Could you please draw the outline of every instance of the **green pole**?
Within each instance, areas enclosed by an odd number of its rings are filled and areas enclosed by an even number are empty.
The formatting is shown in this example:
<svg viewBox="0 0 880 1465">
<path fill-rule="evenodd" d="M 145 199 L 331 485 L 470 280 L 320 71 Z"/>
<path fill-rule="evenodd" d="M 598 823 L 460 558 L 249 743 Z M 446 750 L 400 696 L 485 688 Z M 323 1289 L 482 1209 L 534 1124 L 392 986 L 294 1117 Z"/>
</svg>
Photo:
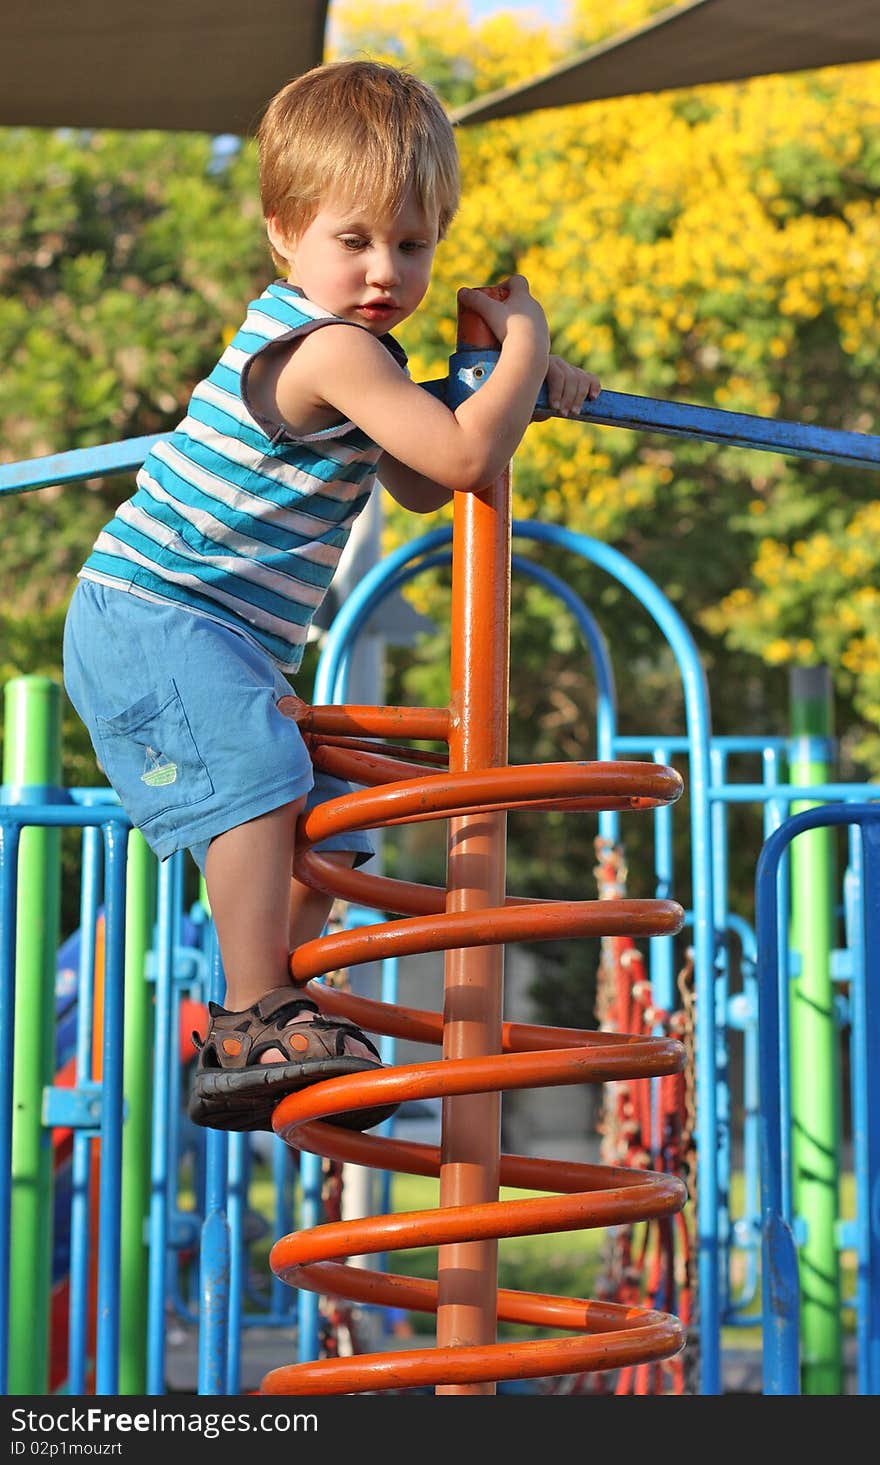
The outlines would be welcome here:
<svg viewBox="0 0 880 1465">
<path fill-rule="evenodd" d="M 806 1236 L 799 1253 L 803 1393 L 814 1395 L 842 1394 L 842 1339 L 840 1309 L 840 1266 L 836 1235 L 839 1206 L 839 1054 L 831 972 L 831 953 L 834 943 L 833 883 L 834 849 L 832 829 L 819 829 L 802 834 L 791 844 L 791 942 L 801 961 L 791 992 L 792 1048 L 792 1115 L 793 1193 L 795 1209 L 806 1225 Z M 793 783 L 805 786 L 829 781 L 833 759 L 833 705 L 830 673 L 827 667 L 794 668 L 791 673 L 791 715 L 790 776 Z M 793 813 L 816 805 L 803 801 L 791 807 Z"/>
<path fill-rule="evenodd" d="M 9 1394 L 44 1396 L 48 1391 L 49 1327 L 52 1261 L 53 1158 L 50 1131 L 43 1127 L 41 1117 L 43 1089 L 55 1081 L 55 976 L 60 918 L 60 830 L 25 829 L 21 837 L 16 936 L 16 1000 L 14 1046 L 9 1348 Z M 25 676 L 10 681 L 5 688 L 3 781 L 9 797 L 30 802 L 53 802 L 61 779 L 60 686 L 47 677 Z"/>
<path fill-rule="evenodd" d="M 124 1026 L 125 1038 L 123 1081 L 127 1115 L 123 1136 L 122 1168 L 120 1282 L 120 1355 L 119 1388 L 121 1396 L 146 1394 L 147 1342 L 147 1315 L 149 1256 L 145 1230 L 149 1214 L 152 1105 L 151 1057 L 153 1044 L 154 988 L 146 979 L 146 957 L 152 946 L 156 889 L 156 861 L 142 835 L 134 829 L 129 836 L 126 903 Z"/>
</svg>

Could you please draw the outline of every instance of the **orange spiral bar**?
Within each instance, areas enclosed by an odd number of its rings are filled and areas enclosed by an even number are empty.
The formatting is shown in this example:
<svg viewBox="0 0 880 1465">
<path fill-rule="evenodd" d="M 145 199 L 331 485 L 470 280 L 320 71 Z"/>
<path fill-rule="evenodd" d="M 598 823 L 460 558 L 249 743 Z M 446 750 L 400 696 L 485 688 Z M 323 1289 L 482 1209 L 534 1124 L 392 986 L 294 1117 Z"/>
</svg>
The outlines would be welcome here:
<svg viewBox="0 0 880 1465">
<path fill-rule="evenodd" d="M 685 1052 L 676 1040 L 506 1023 L 502 1015 L 503 955 L 506 942 L 601 934 L 640 937 L 675 934 L 685 915 L 674 901 L 533 901 L 506 897 L 506 811 L 649 809 L 678 799 L 683 785 L 676 771 L 647 763 L 559 763 L 510 767 L 507 756 L 510 571 L 510 486 L 508 472 L 481 492 L 455 494 L 449 708 L 308 707 L 292 695 L 280 705 L 301 727 L 315 766 L 365 787 L 305 813 L 299 823 L 295 867 L 298 878 L 335 896 L 403 917 L 309 941 L 291 956 L 290 972 L 326 1012 L 349 1017 L 371 1031 L 442 1045 L 442 1060 L 333 1078 L 285 1098 L 274 1111 L 273 1128 L 288 1143 L 334 1160 L 439 1177 L 440 1209 L 330 1223 L 280 1239 L 271 1252 L 272 1271 L 289 1284 L 348 1299 L 437 1314 L 436 1348 L 330 1358 L 276 1368 L 261 1381 L 263 1394 L 368 1393 L 433 1384 L 438 1394 L 491 1394 L 496 1382 L 645 1364 L 672 1356 L 684 1345 L 684 1331 L 677 1319 L 645 1308 L 497 1289 L 498 1239 L 621 1224 L 673 1215 L 685 1205 L 686 1189 L 675 1176 L 500 1154 L 500 1095 L 503 1091 L 668 1075 L 682 1070 Z M 340 868 L 313 850 L 328 835 L 442 818 L 448 821 L 447 886 L 442 890 Z M 443 1014 L 386 1006 L 313 981 L 339 967 L 442 949 L 446 952 Z M 442 1098 L 441 1146 L 416 1145 L 323 1123 L 328 1115 L 425 1097 Z M 345 1265 L 348 1257 L 430 1245 L 439 1247 L 436 1283 Z M 498 1320 L 575 1332 L 562 1339 L 497 1342 Z M 449 769 L 436 769 L 436 755 L 375 744 L 375 737 L 446 742 Z M 495 344 L 478 315 L 461 312 L 458 339 L 478 351 Z M 501 1184 L 554 1193 L 500 1202 Z"/>
<path fill-rule="evenodd" d="M 673 901 L 635 900 L 565 902 L 517 900 L 474 912 L 440 912 L 442 892 L 341 868 L 311 851 L 330 831 L 396 821 L 407 808 L 433 818 L 476 807 L 480 791 L 498 805 L 506 788 L 521 795 L 537 790 L 548 803 L 563 782 L 566 796 L 639 808 L 672 800 L 682 791 L 678 773 L 652 764 L 537 765 L 470 775 L 431 774 L 332 801 L 303 816 L 297 874 L 349 900 L 426 914 L 326 936 L 301 947 L 291 958 L 291 974 L 302 984 L 342 966 L 431 950 L 586 934 L 674 935 L 684 914 Z M 436 1313 L 439 1284 L 347 1266 L 339 1259 L 384 1251 L 629 1223 L 676 1213 L 685 1202 L 685 1187 L 674 1176 L 501 1154 L 499 1183 L 563 1194 L 327 1224 L 277 1241 L 269 1258 L 274 1273 L 289 1284 L 368 1303 Z M 416 1064 L 329 1080 L 283 1099 L 274 1114 L 273 1128 L 287 1143 L 335 1160 L 429 1176 L 441 1174 L 440 1149 L 348 1130 L 320 1122 L 325 1115 L 411 1099 L 497 1093 L 516 1089 L 663 1076 L 681 1071 L 685 1053 L 678 1041 L 504 1022 L 498 1055 Z M 617 1367 L 669 1357 L 681 1348 L 685 1334 L 676 1319 L 649 1310 L 503 1290 L 498 1291 L 497 1320 L 579 1330 L 575 1338 L 426 1349 L 321 1360 L 276 1368 L 261 1381 L 266 1394 L 345 1393 L 523 1378 Z M 443 1015 L 365 999 L 316 982 L 309 990 L 326 1013 L 348 1017 L 374 1032 L 425 1043 L 443 1043 Z M 387 708 L 387 729 L 397 726 L 394 711 Z M 377 752 L 364 754 L 374 768 Z M 350 760 L 346 776 L 357 776 Z"/>
</svg>

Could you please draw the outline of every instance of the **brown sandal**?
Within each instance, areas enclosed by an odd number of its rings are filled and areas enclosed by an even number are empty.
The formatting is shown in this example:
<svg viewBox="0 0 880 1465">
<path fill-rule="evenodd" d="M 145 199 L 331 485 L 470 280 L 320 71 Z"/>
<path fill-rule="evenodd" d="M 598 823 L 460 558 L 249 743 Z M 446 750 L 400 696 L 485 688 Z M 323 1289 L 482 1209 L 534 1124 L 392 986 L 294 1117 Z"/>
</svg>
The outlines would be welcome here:
<svg viewBox="0 0 880 1465">
<path fill-rule="evenodd" d="M 204 1040 L 194 1031 L 192 1039 L 200 1054 L 188 1106 L 190 1118 L 198 1125 L 231 1131 L 272 1130 L 271 1117 L 283 1097 L 324 1079 L 382 1068 L 381 1056 L 370 1038 L 352 1022 L 324 1017 L 313 1000 L 297 995 L 294 988 L 287 986 L 271 990 L 245 1011 L 232 1012 L 215 1003 L 209 1002 L 210 1021 Z M 399 1104 L 338 1113 L 325 1120 L 341 1127 L 360 1130 L 370 1129 L 395 1113 Z M 362 1041 L 376 1057 L 376 1061 L 344 1054 L 346 1036 Z M 285 1062 L 260 1064 L 260 1055 L 277 1048 L 288 1056 Z M 304 1010 L 317 1014 L 312 1022 L 295 1024 L 292 1020 Z"/>
</svg>

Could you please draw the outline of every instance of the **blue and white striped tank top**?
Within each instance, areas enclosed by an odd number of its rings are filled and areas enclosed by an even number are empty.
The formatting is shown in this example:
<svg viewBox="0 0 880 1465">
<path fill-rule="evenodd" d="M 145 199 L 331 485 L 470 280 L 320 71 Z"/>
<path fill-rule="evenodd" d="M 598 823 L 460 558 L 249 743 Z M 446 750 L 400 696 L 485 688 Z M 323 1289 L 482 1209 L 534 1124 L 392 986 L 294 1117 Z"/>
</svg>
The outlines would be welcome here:
<svg viewBox="0 0 880 1465">
<path fill-rule="evenodd" d="M 153 447 L 137 477 L 137 490 L 100 533 L 80 575 L 149 599 L 165 601 L 228 625 L 259 643 L 284 672 L 295 672 L 300 665 L 310 623 L 325 595 L 354 522 L 369 498 L 381 449 L 350 421 L 298 438 L 282 425 L 257 416 L 248 403 L 247 374 L 250 362 L 267 344 L 291 339 L 339 319 L 281 282 L 275 282 L 249 306 L 247 317 L 209 376 L 194 389 L 186 417 L 169 437 Z M 406 356 L 391 336 L 382 340 L 402 366 Z"/>
</svg>

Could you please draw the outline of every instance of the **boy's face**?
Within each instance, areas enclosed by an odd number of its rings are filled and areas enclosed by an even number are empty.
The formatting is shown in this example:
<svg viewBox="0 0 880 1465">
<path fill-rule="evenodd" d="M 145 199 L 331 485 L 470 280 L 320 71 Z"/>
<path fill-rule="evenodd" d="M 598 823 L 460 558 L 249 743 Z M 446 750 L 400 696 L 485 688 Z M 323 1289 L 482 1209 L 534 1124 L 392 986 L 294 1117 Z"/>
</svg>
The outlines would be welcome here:
<svg viewBox="0 0 880 1465">
<path fill-rule="evenodd" d="M 338 197 L 325 199 L 314 217 L 297 238 L 291 240 L 280 234 L 273 218 L 268 221 L 269 236 L 276 253 L 288 261 L 288 279 L 302 290 L 307 298 L 344 319 L 362 325 L 377 336 L 396 327 L 417 309 L 428 287 L 438 236 L 438 221 L 427 219 L 411 189 L 398 213 L 389 217 L 378 215 L 368 207 L 354 207 Z"/>
</svg>

